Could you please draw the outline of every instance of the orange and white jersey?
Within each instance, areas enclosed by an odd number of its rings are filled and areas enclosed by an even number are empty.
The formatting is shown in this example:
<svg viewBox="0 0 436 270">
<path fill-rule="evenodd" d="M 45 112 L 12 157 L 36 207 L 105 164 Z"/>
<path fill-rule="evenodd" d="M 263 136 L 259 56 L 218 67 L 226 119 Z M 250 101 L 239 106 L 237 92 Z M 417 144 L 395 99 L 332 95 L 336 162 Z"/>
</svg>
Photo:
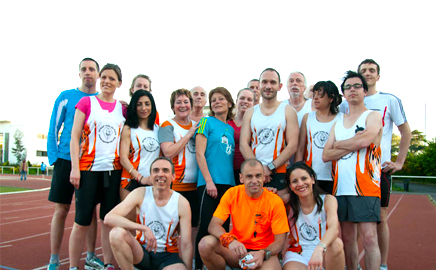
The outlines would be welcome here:
<svg viewBox="0 0 436 270">
<path fill-rule="evenodd" d="M 130 128 L 130 137 L 131 141 L 130 146 L 129 160 L 133 166 L 142 176 L 147 177 L 150 175 L 150 166 L 152 161 L 159 157 L 160 151 L 160 145 L 158 139 L 158 134 L 159 126 L 155 123 L 153 130 L 145 130 L 139 127 L 137 128 Z M 122 181 L 125 180 L 129 181 L 132 177 L 125 168 L 123 169 L 122 176 Z"/>
<path fill-rule="evenodd" d="M 262 113 L 259 105 L 254 106 L 253 114 L 251 120 L 251 129 L 252 135 L 251 144 L 254 155 L 263 165 L 267 165 L 277 158 L 284 149 L 286 142 L 285 138 L 286 122 L 285 109 L 287 105 L 282 101 L 274 113 L 272 115 L 266 116 Z M 286 168 L 287 164 L 285 164 L 276 169 L 278 173 L 286 173 Z"/>
<path fill-rule="evenodd" d="M 380 188 L 381 162 L 381 148 L 373 143 L 371 143 L 368 147 L 349 153 L 333 163 L 333 167 L 332 174 L 334 182 L 333 189 L 333 195 L 338 196 L 346 195 L 355 196 L 361 196 L 380 197 L 381 193 Z M 368 116 L 372 111 L 368 110 L 363 112 L 353 126 L 348 129 L 344 127 L 344 115 L 340 116 L 336 123 L 335 130 L 335 137 L 336 141 L 345 140 L 354 137 L 356 132 L 364 130 L 366 127 L 366 120 Z"/>
<path fill-rule="evenodd" d="M 176 177 L 172 185 L 173 190 L 181 191 L 185 191 L 196 190 L 197 186 L 198 171 L 198 167 L 196 158 L 195 137 L 192 137 L 185 146 L 181 152 L 172 159 L 175 169 Z M 174 143 L 176 143 L 182 139 L 189 132 L 190 128 L 196 124 L 192 119 L 190 124 L 185 126 L 178 124 L 175 120 L 170 119 L 162 124 L 162 128 L 171 126 L 173 130 Z"/>
<path fill-rule="evenodd" d="M 166 205 L 162 207 L 158 207 L 155 202 L 152 185 L 145 188 L 145 195 L 137 218 L 137 222 L 150 228 L 156 238 L 157 244 L 157 252 L 163 252 L 178 253 L 177 240 L 178 236 L 179 218 L 178 207 L 179 197 L 179 193 L 174 190 Z M 142 246 L 143 245 L 146 249 L 147 242 L 142 232 L 138 230 L 136 238 Z"/>
<path fill-rule="evenodd" d="M 300 207 L 300 209 L 297 221 L 295 225 L 291 224 L 290 233 L 288 236 L 288 240 L 290 245 L 287 251 L 290 251 L 298 253 L 310 251 L 309 254 L 312 254 L 314 249 L 319 243 L 325 233 L 327 229 L 327 224 L 326 222 L 327 218 L 326 213 L 324 208 L 325 202 L 325 194 L 320 195 L 323 202 L 322 208 L 320 212 L 317 211 L 319 207 L 315 206 L 311 213 L 305 215 Z M 291 218 L 293 214 L 291 210 L 288 216 L 288 220 L 291 222 Z"/>
<path fill-rule="evenodd" d="M 114 109 L 112 112 L 102 109 L 100 104 L 95 96 L 90 96 L 90 114 L 84 126 L 81 141 L 80 170 L 83 171 L 103 171 L 118 170 L 122 169 L 120 162 L 119 149 L 120 136 L 125 120 L 123 115 L 121 103 L 117 101 Z"/>
<path fill-rule="evenodd" d="M 323 162 L 322 157 L 322 153 L 326 142 L 329 136 L 329 133 L 333 125 L 337 120 L 342 113 L 338 113 L 335 118 L 331 121 L 326 123 L 319 122 L 316 117 L 316 111 L 309 113 L 306 123 L 306 147 L 304 156 L 304 160 L 308 166 L 312 167 L 316 174 L 318 180 L 328 180 L 332 181 L 331 171 L 332 167 L 332 162 Z"/>
</svg>

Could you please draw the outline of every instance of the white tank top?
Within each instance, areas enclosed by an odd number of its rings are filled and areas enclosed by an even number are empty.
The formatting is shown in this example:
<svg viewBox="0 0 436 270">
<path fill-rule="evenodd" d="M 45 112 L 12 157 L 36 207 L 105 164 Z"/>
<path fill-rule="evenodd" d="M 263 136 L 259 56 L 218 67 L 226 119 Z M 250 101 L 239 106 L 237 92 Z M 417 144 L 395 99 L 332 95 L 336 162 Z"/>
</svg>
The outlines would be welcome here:
<svg viewBox="0 0 436 270">
<path fill-rule="evenodd" d="M 344 156 L 335 162 L 332 162 L 334 169 L 333 174 L 334 178 L 333 193 L 336 196 L 341 196 L 345 195 L 354 196 L 363 196 L 380 197 L 381 152 L 381 148 L 372 143 L 368 147 L 350 153 Z M 361 114 L 357 121 L 348 129 L 344 127 L 344 115 L 342 114 L 336 122 L 335 131 L 335 137 L 337 141 L 351 139 L 357 131 L 366 129 L 366 120 L 368 116 L 372 111 L 368 110 Z"/>
<path fill-rule="evenodd" d="M 118 170 L 122 169 L 119 156 L 119 148 L 120 136 L 125 120 L 123 115 L 121 102 L 116 101 L 115 109 L 111 112 L 102 109 L 96 97 L 97 96 L 90 96 L 90 114 L 85 124 L 83 133 L 82 134 L 81 145 L 80 170 L 95 171 L 103 171 Z"/>
<path fill-rule="evenodd" d="M 282 101 L 274 113 L 272 115 L 266 116 L 261 112 L 260 105 L 254 106 L 254 111 L 251 120 L 252 141 L 251 139 L 252 149 L 256 157 L 264 166 L 270 163 L 278 157 L 285 147 L 286 143 L 285 136 L 286 122 L 285 109 L 287 105 Z M 287 164 L 285 164 L 276 169 L 278 173 L 286 173 L 286 168 Z"/>
<path fill-rule="evenodd" d="M 327 180 L 332 181 L 331 171 L 332 167 L 332 162 L 323 162 L 322 157 L 323 150 L 329 136 L 329 133 L 333 125 L 337 120 L 342 113 L 338 113 L 335 118 L 331 121 L 326 123 L 319 122 L 316 117 L 316 111 L 309 113 L 306 124 L 306 129 L 307 133 L 306 140 L 306 148 L 304 156 L 306 164 L 311 167 L 315 171 L 318 180 Z"/>
<path fill-rule="evenodd" d="M 143 176 L 147 178 L 150 174 L 150 166 L 152 161 L 159 157 L 160 151 L 160 145 L 158 139 L 158 134 L 159 126 L 154 123 L 154 127 L 152 131 L 143 129 L 139 127 L 130 129 L 130 136 L 131 140 L 130 149 L 129 159 L 134 168 Z M 123 169 L 122 176 L 123 179 L 131 179 L 132 177 L 127 170 Z"/>
<path fill-rule="evenodd" d="M 322 198 L 323 204 L 321 211 L 318 214 L 317 209 L 319 208 L 315 205 L 313 211 L 309 214 L 304 214 L 301 208 L 301 206 L 297 221 L 295 225 L 291 227 L 291 233 L 293 238 L 297 241 L 291 244 L 295 247 L 300 246 L 303 251 L 310 249 L 314 249 L 319 243 L 322 237 L 325 233 L 327 229 L 326 222 L 327 218 L 324 206 L 325 204 L 325 194 L 319 196 Z M 289 217 L 293 216 L 291 211 L 291 213 Z"/>
<path fill-rule="evenodd" d="M 145 194 L 144 199 L 140 208 L 140 212 L 138 216 L 138 223 L 144 224 L 152 230 L 157 242 L 157 252 L 163 252 L 178 253 L 177 243 L 179 222 L 178 204 L 179 200 L 179 193 L 174 190 L 166 205 L 160 208 L 156 205 L 152 186 L 147 186 L 145 189 Z M 138 232 L 136 238 L 139 242 L 142 245 L 146 248 L 147 243 L 142 232 Z"/>
</svg>

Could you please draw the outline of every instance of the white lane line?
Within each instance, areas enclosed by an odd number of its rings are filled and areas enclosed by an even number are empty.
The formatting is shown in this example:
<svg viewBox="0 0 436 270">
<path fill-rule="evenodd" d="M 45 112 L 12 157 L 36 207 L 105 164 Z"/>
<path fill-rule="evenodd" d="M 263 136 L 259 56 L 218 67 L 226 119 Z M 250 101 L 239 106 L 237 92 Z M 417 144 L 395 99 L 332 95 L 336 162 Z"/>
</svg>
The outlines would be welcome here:
<svg viewBox="0 0 436 270">
<path fill-rule="evenodd" d="M 0 246 L 0 248 L 12 247 L 11 246 L 13 245 L 3 245 L 5 246 Z"/>
<path fill-rule="evenodd" d="M 30 221 L 34 220 L 41 219 L 49 217 L 49 218 L 53 217 L 53 214 L 45 216 L 43 216 L 32 218 L 19 220 L 5 223 L 1 223 L 0 226 L 12 224 L 17 223 Z M 75 213 L 75 211 L 71 211 L 68 213 Z"/>
<path fill-rule="evenodd" d="M 49 186 L 48 188 L 38 189 L 30 190 L 20 191 L 4 193 L 0 193 L 0 196 L 5 196 L 14 194 L 31 193 L 36 192 L 49 190 L 50 188 Z"/>
<path fill-rule="evenodd" d="M 395 210 L 402 199 L 404 195 L 402 195 L 395 205 L 393 209 L 390 212 L 387 217 L 387 220 L 389 220 L 389 218 L 391 215 Z M 364 248 L 359 255 L 358 260 L 359 263 L 362 259 L 365 253 L 365 252 Z"/>
<path fill-rule="evenodd" d="M 53 204 L 54 205 L 49 205 L 36 207 L 30 208 L 20 209 L 8 211 L 0 212 L 0 214 L 11 213 L 23 211 L 25 211 L 37 209 L 41 209 L 41 208 L 43 209 L 54 208 L 55 205 Z"/>
</svg>

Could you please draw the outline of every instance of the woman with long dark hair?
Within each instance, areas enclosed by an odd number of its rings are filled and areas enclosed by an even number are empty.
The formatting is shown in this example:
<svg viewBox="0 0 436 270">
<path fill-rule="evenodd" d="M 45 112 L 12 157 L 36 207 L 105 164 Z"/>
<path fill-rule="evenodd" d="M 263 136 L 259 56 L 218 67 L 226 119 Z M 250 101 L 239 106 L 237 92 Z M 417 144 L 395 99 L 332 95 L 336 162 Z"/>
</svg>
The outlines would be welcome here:
<svg viewBox="0 0 436 270">
<path fill-rule="evenodd" d="M 127 119 L 121 135 L 120 154 L 120 158 L 123 169 L 121 179 L 120 196 L 123 201 L 130 192 L 141 185 L 151 185 L 149 180 L 150 170 L 150 163 L 159 157 L 160 149 L 158 138 L 159 125 L 155 124 L 156 112 L 156 107 L 154 99 L 151 93 L 145 90 L 137 90 L 133 95 L 127 110 Z M 135 213 L 128 217 L 134 220 Z"/>
<path fill-rule="evenodd" d="M 291 191 L 290 196 L 290 200 L 287 205 L 290 230 L 289 239 L 289 246 L 283 260 L 283 270 L 329 269 L 339 269 L 343 270 L 345 265 L 345 258 L 342 241 L 338 238 L 339 228 L 339 223 L 337 213 L 337 202 L 335 197 L 324 193 L 317 185 L 316 173 L 308 165 L 303 162 L 295 162 L 287 171 L 286 178 L 287 184 Z"/>
</svg>

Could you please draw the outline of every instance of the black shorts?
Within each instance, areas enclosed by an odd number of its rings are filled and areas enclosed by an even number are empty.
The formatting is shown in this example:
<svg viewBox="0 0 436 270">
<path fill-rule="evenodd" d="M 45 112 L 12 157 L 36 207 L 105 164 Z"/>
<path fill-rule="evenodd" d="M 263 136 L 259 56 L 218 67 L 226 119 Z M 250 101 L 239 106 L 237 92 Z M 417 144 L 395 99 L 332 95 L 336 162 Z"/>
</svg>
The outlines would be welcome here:
<svg viewBox="0 0 436 270">
<path fill-rule="evenodd" d="M 121 177 L 121 170 L 116 170 L 112 171 L 81 171 L 81 176 L 79 189 L 75 189 L 75 195 L 76 209 L 75 222 L 82 226 L 89 226 L 91 223 L 95 206 L 100 202 L 100 219 L 104 220 L 105 215 L 117 205 L 120 201 L 120 192 L 119 192 Z"/>
<path fill-rule="evenodd" d="M 74 186 L 70 183 L 71 161 L 59 158 L 58 158 L 54 165 L 54 169 L 48 200 L 55 203 L 67 204 L 71 204 L 72 199 L 74 191 Z"/>
<path fill-rule="evenodd" d="M 278 190 L 282 190 L 286 188 L 287 188 L 286 181 L 286 174 L 284 173 L 274 173 L 270 182 L 264 184 L 265 187 L 272 187 L 277 189 Z"/>
<path fill-rule="evenodd" d="M 129 191 L 130 192 L 131 192 L 137 188 L 141 186 L 137 180 L 135 179 L 130 179 L 130 180 L 127 185 L 124 189 Z"/>
<path fill-rule="evenodd" d="M 137 264 L 133 265 L 137 268 L 140 269 L 147 269 L 160 270 L 170 265 L 181 263 L 183 264 L 183 262 L 180 258 L 178 253 L 161 252 L 157 252 L 156 254 L 153 252 L 148 252 L 142 245 L 143 253 L 143 257 L 141 261 Z"/>
<path fill-rule="evenodd" d="M 197 190 L 193 190 L 191 191 L 176 191 L 179 193 L 188 200 L 191 210 L 191 226 L 194 227 L 198 227 L 199 223 L 199 203 Z"/>
<path fill-rule="evenodd" d="M 329 180 L 317 180 L 317 183 L 320 188 L 325 192 L 332 195 L 333 187 L 333 181 Z"/>
<path fill-rule="evenodd" d="M 380 180 L 381 180 L 380 184 L 381 190 L 381 207 L 388 207 L 389 205 L 390 195 L 390 191 L 392 180 L 391 176 L 388 171 L 387 173 L 386 173 L 382 171 Z"/>
<path fill-rule="evenodd" d="M 357 222 L 380 222 L 380 198 L 376 197 L 352 196 L 337 196 L 336 198 L 338 202 L 338 219 L 342 222 L 347 221 L 359 223 Z"/>
</svg>

